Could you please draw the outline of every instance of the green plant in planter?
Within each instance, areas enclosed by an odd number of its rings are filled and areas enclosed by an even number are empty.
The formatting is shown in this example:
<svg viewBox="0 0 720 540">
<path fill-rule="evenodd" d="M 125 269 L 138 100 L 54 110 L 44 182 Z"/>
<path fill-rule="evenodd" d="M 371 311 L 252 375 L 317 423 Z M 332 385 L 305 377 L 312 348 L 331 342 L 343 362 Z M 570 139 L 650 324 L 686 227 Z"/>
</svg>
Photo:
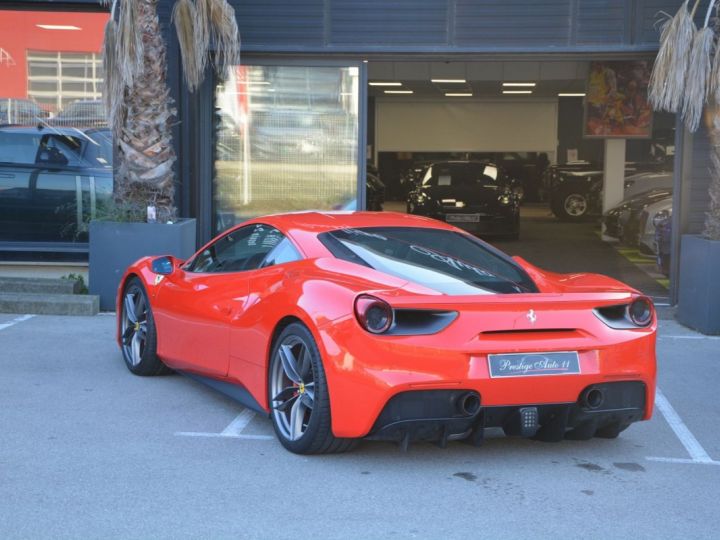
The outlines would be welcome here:
<svg viewBox="0 0 720 540">
<path fill-rule="evenodd" d="M 88 294 L 89 291 L 84 278 L 82 275 L 73 273 L 67 275 L 61 276 L 61 279 L 73 280 L 79 283 L 79 289 L 78 294 Z"/>
<path fill-rule="evenodd" d="M 174 203 L 174 176 L 173 165 L 176 159 L 172 144 L 171 122 L 175 112 L 166 81 L 166 45 L 163 40 L 157 16 L 157 0 L 102 0 L 105 5 L 112 4 L 111 16 L 106 26 L 103 57 L 104 73 L 104 99 L 116 149 L 114 202 L 123 220 L 146 221 L 148 206 L 155 207 L 158 222 L 165 223 L 175 220 L 177 212 Z M 202 80 L 208 64 L 212 64 L 219 76 L 223 79 L 229 67 L 239 63 L 239 35 L 234 11 L 226 0 L 178 0 L 174 6 L 172 18 L 179 38 L 184 77 L 190 91 L 194 91 Z M 210 45 L 214 43 L 214 55 L 210 54 Z"/>
</svg>

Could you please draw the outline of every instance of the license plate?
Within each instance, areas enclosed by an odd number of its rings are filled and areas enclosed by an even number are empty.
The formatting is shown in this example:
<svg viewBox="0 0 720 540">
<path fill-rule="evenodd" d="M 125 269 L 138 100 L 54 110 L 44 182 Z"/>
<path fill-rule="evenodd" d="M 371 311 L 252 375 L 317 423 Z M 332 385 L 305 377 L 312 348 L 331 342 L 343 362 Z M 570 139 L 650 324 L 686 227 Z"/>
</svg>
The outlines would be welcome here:
<svg viewBox="0 0 720 540">
<path fill-rule="evenodd" d="M 580 374 L 580 368 L 578 352 L 549 352 L 547 353 L 528 353 L 494 354 L 488 355 L 489 373 L 492 378 L 538 376 Z"/>
<path fill-rule="evenodd" d="M 480 214 L 446 214 L 446 222 L 465 223 L 475 223 L 479 222 L 480 218 Z"/>
</svg>

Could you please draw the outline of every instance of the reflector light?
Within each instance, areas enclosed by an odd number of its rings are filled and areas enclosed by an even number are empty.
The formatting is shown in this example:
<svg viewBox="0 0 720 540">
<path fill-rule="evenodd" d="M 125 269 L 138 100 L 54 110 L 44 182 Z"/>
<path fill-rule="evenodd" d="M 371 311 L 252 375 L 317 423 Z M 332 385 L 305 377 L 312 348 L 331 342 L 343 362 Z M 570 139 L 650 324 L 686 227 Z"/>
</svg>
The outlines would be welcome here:
<svg viewBox="0 0 720 540">
<path fill-rule="evenodd" d="M 393 322 L 393 311 L 390 305 L 386 302 L 380 299 L 370 295 L 359 295 L 355 302 L 355 311 L 356 317 L 361 326 L 369 332 L 376 334 L 380 334 L 389 330 Z"/>
<path fill-rule="evenodd" d="M 639 297 L 632 302 L 628 307 L 628 316 L 633 324 L 640 326 L 645 326 L 649 325 L 653 317 L 653 310 L 652 303 L 647 297 Z"/>
</svg>

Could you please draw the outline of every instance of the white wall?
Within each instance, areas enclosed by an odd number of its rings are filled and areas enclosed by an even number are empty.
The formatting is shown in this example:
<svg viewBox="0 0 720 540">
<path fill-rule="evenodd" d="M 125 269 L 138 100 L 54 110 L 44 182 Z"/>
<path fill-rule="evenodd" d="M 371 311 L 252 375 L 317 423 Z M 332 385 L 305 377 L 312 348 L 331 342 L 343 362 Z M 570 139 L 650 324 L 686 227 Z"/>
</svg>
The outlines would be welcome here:
<svg viewBox="0 0 720 540">
<path fill-rule="evenodd" d="M 409 152 L 432 151 L 540 151 L 554 154 L 557 147 L 557 100 L 521 101 L 517 100 L 489 101 L 462 101 L 458 99 L 452 101 L 396 100 L 376 100 L 376 141 L 377 151 L 405 151 Z"/>
</svg>

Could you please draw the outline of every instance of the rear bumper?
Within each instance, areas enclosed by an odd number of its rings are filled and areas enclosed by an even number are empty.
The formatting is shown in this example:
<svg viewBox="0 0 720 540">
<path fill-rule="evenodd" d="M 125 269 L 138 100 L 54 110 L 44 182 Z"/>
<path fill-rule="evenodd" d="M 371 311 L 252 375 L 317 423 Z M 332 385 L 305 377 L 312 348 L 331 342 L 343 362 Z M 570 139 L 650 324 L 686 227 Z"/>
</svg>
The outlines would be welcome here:
<svg viewBox="0 0 720 540">
<path fill-rule="evenodd" d="M 502 428 L 508 436 L 528 436 L 547 441 L 558 441 L 564 438 L 586 439 L 599 435 L 617 433 L 632 423 L 642 419 L 645 411 L 647 390 L 642 382 L 625 381 L 592 385 L 585 388 L 574 403 L 533 404 L 529 403 L 521 405 L 468 408 L 463 406 L 468 392 L 447 390 L 404 392 L 394 397 L 386 404 L 367 438 L 376 440 L 407 441 L 444 441 L 471 438 L 477 442 L 483 438 L 483 431 L 487 428 Z M 586 398 L 591 394 L 595 400 L 591 402 Z"/>
<path fill-rule="evenodd" d="M 477 393 L 480 397 L 484 427 L 503 427 L 504 417 L 529 405 L 538 407 L 540 416 L 559 407 L 567 411 L 567 428 L 576 428 L 582 421 L 575 407 L 583 391 L 591 386 L 625 382 L 641 385 L 644 390 L 641 406 L 635 401 L 628 414 L 620 418 L 602 416 L 610 410 L 601 409 L 592 413 L 600 428 L 612 419 L 628 422 L 651 418 L 654 401 L 656 370 L 654 330 L 640 332 L 626 331 L 620 334 L 624 341 L 600 341 L 588 348 L 586 337 L 575 339 L 566 338 L 541 342 L 490 342 L 485 350 L 469 353 L 463 350 L 468 345 L 464 340 L 454 339 L 452 327 L 436 336 L 376 337 L 360 331 L 354 319 L 348 318 L 323 328 L 318 335 L 330 392 L 333 433 L 339 437 L 357 437 L 398 438 L 388 426 L 393 422 L 377 423 L 393 397 L 404 393 L 445 390 Z M 498 352 L 552 351 L 579 350 L 580 374 L 490 378 L 486 353 Z M 476 419 L 443 413 L 440 407 L 434 415 L 412 418 L 397 417 L 397 421 L 410 420 L 425 431 L 429 425 L 435 432 L 452 421 L 454 435 L 468 430 Z"/>
</svg>

